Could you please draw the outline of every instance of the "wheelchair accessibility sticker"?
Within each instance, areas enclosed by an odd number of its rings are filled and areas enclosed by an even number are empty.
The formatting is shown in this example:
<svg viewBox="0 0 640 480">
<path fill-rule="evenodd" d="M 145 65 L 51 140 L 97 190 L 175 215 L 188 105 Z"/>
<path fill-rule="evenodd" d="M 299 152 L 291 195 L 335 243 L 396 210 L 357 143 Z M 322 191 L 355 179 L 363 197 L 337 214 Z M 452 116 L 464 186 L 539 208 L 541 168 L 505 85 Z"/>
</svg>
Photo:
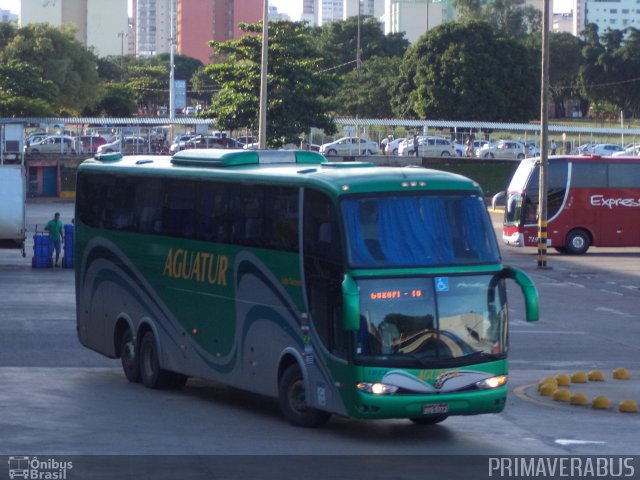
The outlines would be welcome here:
<svg viewBox="0 0 640 480">
<path fill-rule="evenodd" d="M 449 281 L 448 277 L 436 277 L 435 280 L 436 291 L 439 292 L 448 292 L 449 290 Z"/>
</svg>

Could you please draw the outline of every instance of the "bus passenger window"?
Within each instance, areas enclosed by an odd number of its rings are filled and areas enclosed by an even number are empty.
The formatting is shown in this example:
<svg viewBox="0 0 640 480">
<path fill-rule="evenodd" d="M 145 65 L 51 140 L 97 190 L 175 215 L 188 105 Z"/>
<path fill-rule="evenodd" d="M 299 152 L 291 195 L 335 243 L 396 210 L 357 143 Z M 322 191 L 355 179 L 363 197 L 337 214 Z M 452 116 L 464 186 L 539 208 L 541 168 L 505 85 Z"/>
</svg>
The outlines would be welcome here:
<svg viewBox="0 0 640 480">
<path fill-rule="evenodd" d="M 176 181 L 167 183 L 167 190 L 165 196 L 163 223 L 163 227 L 164 233 L 168 235 L 188 238 L 192 238 L 195 233 L 195 214 L 194 210 L 195 204 L 195 195 L 193 186 L 191 182 Z"/>
</svg>

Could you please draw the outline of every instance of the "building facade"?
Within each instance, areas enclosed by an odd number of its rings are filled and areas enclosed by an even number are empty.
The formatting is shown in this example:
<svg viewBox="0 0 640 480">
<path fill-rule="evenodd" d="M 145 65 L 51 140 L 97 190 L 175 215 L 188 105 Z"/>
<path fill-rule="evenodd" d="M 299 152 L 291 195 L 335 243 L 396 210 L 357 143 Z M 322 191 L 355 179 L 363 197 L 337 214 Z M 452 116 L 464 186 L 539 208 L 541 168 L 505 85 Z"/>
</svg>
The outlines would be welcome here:
<svg viewBox="0 0 640 480">
<path fill-rule="evenodd" d="M 150 56 L 162 53 L 166 53 L 170 52 L 171 44 L 171 0 L 133 0 L 133 13 L 135 29 L 135 52 L 137 56 Z"/>
<path fill-rule="evenodd" d="M 123 54 L 122 33 L 127 36 L 129 27 L 127 5 L 127 0 L 110 0 L 108 4 L 101 0 L 20 0 L 20 25 L 24 26 L 32 23 L 47 23 L 54 26 L 72 25 L 76 30 L 76 38 L 88 48 L 93 48 L 98 56 L 119 55 Z"/>
<path fill-rule="evenodd" d="M 18 24 L 19 22 L 19 15 L 8 10 L 0 9 L 0 22 L 5 23 L 11 23 Z"/>
<path fill-rule="evenodd" d="M 626 0 L 594 1 L 588 0 L 584 12 L 584 16 L 587 23 L 594 23 L 598 25 L 600 33 L 604 33 L 607 29 L 618 30 L 623 30 L 629 27 L 640 29 L 640 2 L 637 0 Z M 580 11 L 576 7 L 577 16 L 580 16 Z M 574 0 L 574 3 L 579 3 L 579 0 Z"/>
<path fill-rule="evenodd" d="M 410 43 L 414 43 L 422 35 L 447 20 L 452 19 L 453 13 L 451 5 L 446 2 L 434 2 L 430 0 L 385 0 L 385 34 L 405 32 L 405 37 Z"/>
<path fill-rule="evenodd" d="M 244 34 L 238 27 L 239 23 L 256 23 L 262 21 L 263 7 L 263 0 L 176 0 L 176 49 L 177 53 L 199 59 L 205 64 L 210 63 L 211 48 L 208 44 L 209 40 L 222 41 L 241 38 Z"/>
</svg>

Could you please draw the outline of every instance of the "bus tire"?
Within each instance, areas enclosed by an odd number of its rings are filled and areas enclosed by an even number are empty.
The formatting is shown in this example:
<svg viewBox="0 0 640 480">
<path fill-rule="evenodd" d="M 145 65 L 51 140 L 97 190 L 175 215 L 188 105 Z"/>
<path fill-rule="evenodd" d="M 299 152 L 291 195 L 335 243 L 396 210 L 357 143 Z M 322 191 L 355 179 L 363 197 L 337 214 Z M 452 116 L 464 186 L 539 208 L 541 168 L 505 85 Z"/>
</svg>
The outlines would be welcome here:
<svg viewBox="0 0 640 480">
<path fill-rule="evenodd" d="M 154 389 L 173 389 L 182 388 L 185 384 L 188 378 L 184 375 L 168 371 L 160 368 L 156 341 L 153 332 L 149 331 L 144 334 L 140 347 L 139 356 L 139 369 L 142 382 L 146 387 Z"/>
<path fill-rule="evenodd" d="M 586 253 L 590 245 L 590 238 L 588 233 L 584 230 L 580 229 L 576 229 L 569 232 L 567 236 L 566 245 L 566 249 L 568 253 L 576 255 Z"/>
<path fill-rule="evenodd" d="M 418 425 L 434 425 L 442 422 L 448 418 L 448 415 L 432 415 L 434 416 L 422 417 L 414 417 L 409 419 L 415 424 Z"/>
<path fill-rule="evenodd" d="M 279 402 L 280 408 L 285 418 L 292 424 L 296 426 L 311 428 L 319 427 L 328 421 L 331 415 L 330 413 L 313 408 L 308 407 L 305 402 L 306 395 L 303 376 L 301 371 L 297 364 L 291 364 L 284 372 L 279 383 Z"/>
<path fill-rule="evenodd" d="M 128 381 L 134 383 L 139 383 L 141 380 L 138 350 L 130 328 L 126 328 L 121 337 L 120 342 L 120 352 L 122 369 Z"/>
</svg>

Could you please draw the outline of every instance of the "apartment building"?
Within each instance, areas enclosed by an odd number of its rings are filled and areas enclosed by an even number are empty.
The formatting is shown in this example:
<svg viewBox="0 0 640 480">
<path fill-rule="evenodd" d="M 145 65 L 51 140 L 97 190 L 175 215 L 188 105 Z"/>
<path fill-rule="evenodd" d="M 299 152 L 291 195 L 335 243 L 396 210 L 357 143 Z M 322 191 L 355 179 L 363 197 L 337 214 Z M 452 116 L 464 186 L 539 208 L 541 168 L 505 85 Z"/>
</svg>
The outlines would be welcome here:
<svg viewBox="0 0 640 480">
<path fill-rule="evenodd" d="M 107 3 L 102 0 L 20 0 L 20 25 L 24 26 L 32 23 L 47 23 L 55 26 L 72 25 L 76 30 L 76 38 L 89 48 L 93 48 L 99 56 L 116 55 L 122 55 L 124 48 L 123 40 L 129 31 L 127 4 L 127 0 L 111 0 Z"/>
</svg>

